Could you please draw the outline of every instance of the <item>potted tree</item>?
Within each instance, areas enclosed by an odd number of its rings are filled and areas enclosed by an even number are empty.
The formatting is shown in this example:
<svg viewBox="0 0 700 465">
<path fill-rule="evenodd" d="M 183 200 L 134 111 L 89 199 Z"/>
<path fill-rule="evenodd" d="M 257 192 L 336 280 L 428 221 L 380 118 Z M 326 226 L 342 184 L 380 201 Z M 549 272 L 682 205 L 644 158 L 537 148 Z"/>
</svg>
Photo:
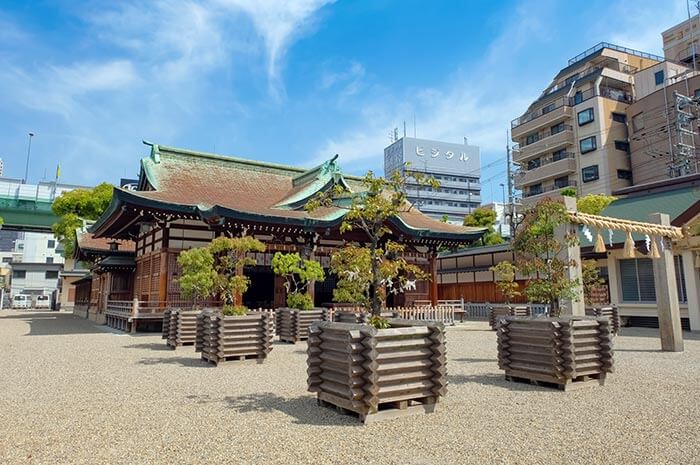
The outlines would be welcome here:
<svg viewBox="0 0 700 465">
<path fill-rule="evenodd" d="M 278 252 L 273 255 L 272 266 L 274 273 L 285 278 L 286 299 L 287 307 L 283 307 L 276 310 L 277 326 L 277 333 L 282 341 L 294 343 L 308 338 L 308 329 L 312 322 L 319 320 L 328 320 L 328 312 L 325 308 L 313 308 L 313 299 L 309 292 L 309 287 L 313 282 L 324 280 L 324 271 L 320 264 L 315 261 L 301 258 L 300 253 L 282 253 Z"/>
<path fill-rule="evenodd" d="M 519 285 L 515 280 L 517 269 L 515 265 L 507 261 L 503 261 L 489 269 L 494 273 L 496 287 L 505 300 L 505 306 L 490 305 L 489 310 L 489 323 L 492 329 L 495 331 L 499 317 L 510 315 L 513 316 L 530 316 L 530 311 L 528 306 L 511 306 L 511 300 L 520 295 Z"/>
<path fill-rule="evenodd" d="M 349 279 L 339 292 L 351 296 L 365 295 L 372 314 L 366 324 L 330 322 L 316 322 L 311 326 L 308 344 L 308 390 L 317 393 L 318 404 L 333 406 L 341 410 L 354 412 L 365 422 L 412 413 L 432 413 L 441 396 L 445 395 L 447 387 L 445 337 L 443 323 L 388 319 L 381 315 L 382 302 L 388 292 L 401 292 L 415 285 L 415 280 L 426 276 L 420 268 L 399 257 L 404 247 L 387 239 L 387 221 L 412 207 L 406 200 L 404 179 L 397 172 L 388 179 L 375 177 L 371 171 L 363 178 L 364 192 L 358 195 L 348 192 L 339 186 L 314 198 L 306 207 L 311 213 L 324 205 L 347 209 L 340 228 L 343 233 L 357 229 L 365 233 L 367 246 L 356 245 L 345 259 L 335 257 L 336 261 L 343 260 L 349 266 L 345 269 L 336 269 L 336 273 L 345 273 Z M 347 282 L 360 281 L 349 288 Z"/>
<path fill-rule="evenodd" d="M 201 313 L 200 308 L 201 301 L 211 295 L 214 287 L 215 274 L 213 268 L 214 259 L 209 249 L 205 247 L 196 248 L 181 252 L 177 260 L 182 270 L 182 274 L 178 281 L 183 297 L 193 300 L 193 310 L 175 309 L 168 309 L 164 312 L 163 325 L 163 333 L 169 347 L 175 348 L 182 345 L 195 344 L 198 330 L 197 319 Z"/>
<path fill-rule="evenodd" d="M 556 234 L 557 228 L 570 221 L 565 206 L 555 200 L 544 199 L 526 214 L 523 224 L 515 236 L 514 245 L 522 271 L 532 277 L 525 288 L 525 294 L 530 301 L 549 303 L 553 318 L 517 318 L 510 316 L 502 318 L 498 326 L 498 355 L 499 367 L 505 370 L 506 378 L 513 381 L 543 382 L 564 389 L 590 381 L 603 384 L 607 373 L 613 370 L 611 325 L 609 319 L 583 316 L 560 316 L 560 299 L 575 299 L 575 289 L 583 283 L 567 278 L 567 268 L 575 263 L 558 258 L 562 249 L 577 240 L 574 234 L 567 234 L 562 238 Z"/>
<path fill-rule="evenodd" d="M 199 266 L 184 267 L 180 283 L 197 289 L 197 299 L 213 295 L 217 295 L 223 302 L 222 312 L 204 312 L 198 320 L 200 327 L 198 344 L 201 348 L 202 359 L 217 364 L 225 361 L 252 358 L 262 362 L 272 349 L 273 325 L 272 318 L 269 312 L 251 312 L 242 304 L 242 296 L 249 287 L 250 281 L 244 274 L 245 266 L 253 265 L 257 262 L 247 255 L 251 252 L 261 252 L 265 250 L 264 244 L 252 237 L 245 236 L 237 238 L 218 237 L 207 247 L 202 249 L 202 256 L 198 261 Z"/>
</svg>

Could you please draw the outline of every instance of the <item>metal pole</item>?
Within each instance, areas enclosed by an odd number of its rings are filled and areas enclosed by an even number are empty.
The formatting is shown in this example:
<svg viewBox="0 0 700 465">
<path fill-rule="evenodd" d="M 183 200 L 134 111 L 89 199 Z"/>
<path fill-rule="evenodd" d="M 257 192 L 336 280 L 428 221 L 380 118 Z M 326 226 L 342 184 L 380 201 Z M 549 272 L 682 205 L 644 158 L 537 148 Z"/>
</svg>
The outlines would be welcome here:
<svg viewBox="0 0 700 465">
<path fill-rule="evenodd" d="M 507 157 L 507 175 L 508 197 L 508 206 L 509 228 L 509 234 L 512 238 L 514 227 L 514 217 L 515 213 L 513 193 L 513 178 L 511 170 L 511 153 L 509 135 L 509 130 L 507 129 L 506 151 Z"/>
<path fill-rule="evenodd" d="M 31 132 L 28 133 L 29 139 L 28 144 L 27 155 L 25 171 L 24 179 L 23 180 L 23 184 L 26 184 L 28 180 L 28 174 L 30 157 L 31 147 L 32 138 L 35 134 Z"/>
</svg>

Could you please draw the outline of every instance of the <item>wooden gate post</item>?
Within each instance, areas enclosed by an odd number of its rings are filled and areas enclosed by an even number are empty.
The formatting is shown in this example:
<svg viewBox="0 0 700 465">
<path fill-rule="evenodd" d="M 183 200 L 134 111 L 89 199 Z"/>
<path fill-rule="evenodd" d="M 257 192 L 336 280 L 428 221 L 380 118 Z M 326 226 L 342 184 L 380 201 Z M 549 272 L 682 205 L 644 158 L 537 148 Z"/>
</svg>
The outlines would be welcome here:
<svg viewBox="0 0 700 465">
<path fill-rule="evenodd" d="M 673 254 L 670 241 L 662 237 L 663 247 L 659 247 L 660 258 L 652 260 L 654 277 L 662 351 L 682 352 L 684 348 L 680 316 L 679 303 L 676 284 L 676 277 Z M 670 219 L 668 214 L 658 213 L 651 213 L 649 222 L 666 226 L 670 226 Z"/>
<path fill-rule="evenodd" d="M 567 268 L 567 276 L 569 280 L 578 282 L 579 284 L 574 290 L 576 296 L 572 299 L 563 299 L 560 303 L 562 315 L 574 315 L 581 316 L 585 315 L 585 307 L 582 278 L 580 244 L 566 245 L 566 238 L 567 234 L 576 234 L 576 226 L 568 221 L 564 224 L 559 226 L 556 231 L 556 239 L 564 245 L 558 257 L 561 261 L 572 261 L 572 265 Z M 564 196 L 564 203 L 567 211 L 572 212 L 577 212 L 576 199 L 572 197 Z"/>
</svg>

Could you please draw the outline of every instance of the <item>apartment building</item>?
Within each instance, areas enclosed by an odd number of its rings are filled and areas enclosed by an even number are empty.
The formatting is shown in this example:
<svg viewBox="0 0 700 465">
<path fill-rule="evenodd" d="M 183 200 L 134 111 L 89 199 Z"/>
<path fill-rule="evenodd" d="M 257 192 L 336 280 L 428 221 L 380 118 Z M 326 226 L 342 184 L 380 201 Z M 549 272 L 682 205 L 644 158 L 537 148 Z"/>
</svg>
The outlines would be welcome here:
<svg viewBox="0 0 700 465">
<path fill-rule="evenodd" d="M 700 15 L 696 15 L 662 32 L 662 36 L 664 55 L 666 59 L 678 63 L 683 63 L 692 68 L 695 61 L 695 68 L 700 70 L 700 42 Z"/>
<path fill-rule="evenodd" d="M 515 178 L 515 187 L 522 191 L 523 204 L 533 203 L 545 196 L 558 196 L 563 188 L 574 188 L 580 196 L 592 193 L 608 193 L 632 184 L 632 172 L 627 127 L 627 108 L 634 100 L 634 74 L 664 61 L 662 57 L 608 43 L 602 42 L 567 61 L 567 66 L 556 75 L 551 83 L 529 107 L 525 113 L 511 122 L 512 139 L 516 143 L 512 160 L 521 166 Z"/>
<path fill-rule="evenodd" d="M 466 144 L 458 144 L 406 137 L 402 137 L 384 149 L 384 166 L 385 176 L 389 176 L 397 170 L 403 174 L 410 172 L 417 172 L 433 177 L 440 183 L 440 187 L 426 186 L 413 182 L 409 175 L 406 187 L 408 200 L 414 204 L 420 211 L 435 219 L 441 220 L 446 219 L 451 223 L 462 224 L 464 217 L 480 205 L 481 201 L 480 168 L 480 156 L 479 147 Z M 411 163 L 407 169 L 407 163 Z"/>
</svg>

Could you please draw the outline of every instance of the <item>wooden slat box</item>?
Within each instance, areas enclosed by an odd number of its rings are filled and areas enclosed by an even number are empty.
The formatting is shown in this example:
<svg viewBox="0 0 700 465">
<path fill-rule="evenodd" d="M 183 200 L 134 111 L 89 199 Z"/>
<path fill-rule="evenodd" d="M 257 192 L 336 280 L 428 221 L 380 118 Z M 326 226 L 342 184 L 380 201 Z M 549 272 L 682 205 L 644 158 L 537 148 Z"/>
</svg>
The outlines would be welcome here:
<svg viewBox="0 0 700 465">
<path fill-rule="evenodd" d="M 334 311 L 334 321 L 342 323 L 349 323 L 366 324 L 371 316 L 371 312 L 363 308 L 359 307 L 358 308 L 350 309 L 342 308 Z M 394 312 L 388 311 L 384 311 L 380 315 L 385 318 L 392 318 L 396 316 Z"/>
<path fill-rule="evenodd" d="M 234 360 L 257 359 L 260 364 L 272 350 L 273 328 L 273 313 L 268 311 L 251 312 L 243 316 L 224 316 L 217 312 L 204 313 L 200 319 L 202 330 L 201 342 L 202 346 L 202 359 L 218 365 L 222 362 Z"/>
<path fill-rule="evenodd" d="M 446 345 L 443 323 L 391 319 L 391 328 L 379 330 L 369 325 L 329 322 L 317 322 L 312 325 L 308 345 L 308 390 L 316 393 L 320 405 L 332 405 L 343 411 L 355 412 L 363 423 L 415 413 L 432 413 L 438 401 L 447 391 Z"/>
<path fill-rule="evenodd" d="M 590 307 L 586 308 L 586 315 L 600 317 L 606 317 L 610 319 L 611 323 L 611 330 L 614 336 L 618 334 L 621 326 L 621 320 L 618 309 L 616 305 L 606 305 L 608 306 L 596 307 Z"/>
<path fill-rule="evenodd" d="M 489 306 L 489 324 L 492 330 L 496 330 L 499 319 L 506 316 L 529 317 L 531 316 L 531 307 L 523 305 L 524 306 L 501 305 L 499 306 Z"/>
<path fill-rule="evenodd" d="M 603 386 L 607 373 L 613 372 L 613 342 L 610 322 L 607 318 L 581 317 L 541 318 L 521 318 L 508 316 L 502 319 L 498 329 L 498 362 L 501 369 L 505 370 L 506 378 L 510 380 L 525 380 L 552 384 L 561 389 L 577 387 L 587 381 L 594 381 Z"/>
<path fill-rule="evenodd" d="M 173 310 L 170 315 L 169 328 L 167 341 L 167 345 L 173 348 L 185 345 L 194 345 L 196 339 L 197 317 L 201 312 L 201 310 Z"/>
<path fill-rule="evenodd" d="M 316 308 L 309 310 L 300 310 L 288 308 L 279 308 L 276 312 L 277 319 L 276 324 L 276 331 L 281 341 L 295 343 L 301 340 L 306 340 L 309 335 L 309 327 L 313 322 L 320 321 L 327 321 L 329 318 L 329 311 L 324 308 Z"/>
<path fill-rule="evenodd" d="M 169 333 L 169 328 L 171 316 L 173 309 L 169 308 L 165 309 L 163 315 L 162 334 L 162 338 L 164 339 L 168 339 Z"/>
</svg>

